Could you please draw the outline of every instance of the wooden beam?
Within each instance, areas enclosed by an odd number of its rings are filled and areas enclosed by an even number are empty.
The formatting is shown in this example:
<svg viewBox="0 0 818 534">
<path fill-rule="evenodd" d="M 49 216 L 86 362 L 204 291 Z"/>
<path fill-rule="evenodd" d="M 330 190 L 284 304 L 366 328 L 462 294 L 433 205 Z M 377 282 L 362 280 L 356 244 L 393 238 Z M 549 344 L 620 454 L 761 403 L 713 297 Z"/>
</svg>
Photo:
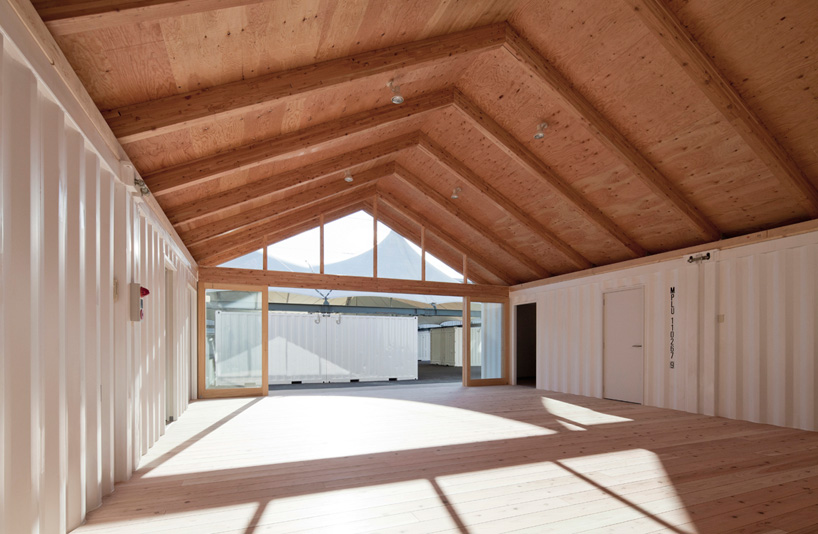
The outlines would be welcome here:
<svg viewBox="0 0 818 534">
<path fill-rule="evenodd" d="M 420 134 L 418 147 L 466 183 L 470 184 L 482 196 L 490 201 L 500 209 L 523 225 L 547 243 L 556 249 L 578 268 L 583 269 L 589 268 L 594 265 L 578 252 L 529 215 L 524 212 L 514 203 L 464 164 L 457 159 L 425 134 Z"/>
<path fill-rule="evenodd" d="M 505 47 L 525 68 L 536 75 L 550 92 L 562 103 L 563 107 L 578 119 L 592 135 L 616 155 L 656 195 L 671 205 L 676 212 L 706 239 L 718 239 L 721 235 L 719 229 L 710 221 L 661 173 L 582 95 L 563 77 L 561 73 L 512 28 L 508 25 Z"/>
<path fill-rule="evenodd" d="M 812 218 L 818 217 L 818 192 L 797 164 L 745 102 L 727 78 L 720 72 L 715 63 L 686 29 L 666 2 L 658 0 L 627 0 L 645 24 L 713 104 L 728 120 L 744 140 L 780 182 Z"/>
<path fill-rule="evenodd" d="M 451 60 L 457 56 L 472 55 L 501 47 L 505 39 L 505 28 L 503 24 L 495 24 L 385 48 L 266 75 L 123 107 L 104 113 L 112 130 L 123 144 L 198 125 L 214 119 L 220 120 L 270 105 L 275 100 L 296 96 L 301 97 L 311 92 L 358 79 Z"/>
<path fill-rule="evenodd" d="M 420 248 L 421 246 L 421 280 L 424 281 L 426 280 L 426 226 L 421 225 Z"/>
<path fill-rule="evenodd" d="M 202 217 L 237 208 L 260 201 L 312 182 L 329 179 L 343 170 L 352 168 L 393 154 L 401 150 L 416 146 L 417 142 L 417 133 L 396 137 L 333 157 L 312 163 L 303 167 L 275 175 L 202 198 L 166 211 L 169 220 L 176 226 L 194 221 Z"/>
<path fill-rule="evenodd" d="M 50 31 L 56 36 L 95 30 L 128 24 L 132 24 L 165 18 L 177 17 L 210 11 L 260 3 L 265 0 L 198 0 L 194 1 L 166 0 L 97 0 L 75 1 L 34 0 L 34 4 Z"/>
<path fill-rule="evenodd" d="M 480 234 L 487 240 L 502 250 L 540 278 L 549 277 L 550 273 L 536 262 L 511 246 L 504 240 L 499 237 L 488 227 L 478 221 L 422 180 L 401 166 L 396 164 L 395 169 L 395 175 L 408 185 L 418 191 L 426 198 Z"/>
<path fill-rule="evenodd" d="M 312 204 L 288 211 L 282 214 L 230 233 L 217 236 L 188 247 L 193 256 L 208 265 L 213 265 L 207 260 L 212 256 L 216 255 L 223 251 L 239 248 L 246 250 L 248 245 L 252 245 L 248 251 L 252 251 L 259 238 L 277 231 L 287 224 L 291 225 L 303 220 L 314 218 L 321 212 L 327 212 L 337 210 L 349 205 L 359 203 L 363 199 L 372 196 L 375 192 L 375 183 L 370 183 L 361 188 L 337 195 L 326 201 Z"/>
<path fill-rule="evenodd" d="M 408 213 L 386 201 L 383 197 L 379 195 L 379 216 L 382 222 L 400 235 L 421 248 L 421 281 L 425 281 L 425 259 L 424 255 L 425 239 L 425 232 L 423 227 Z M 455 270 L 459 269 L 458 261 L 453 261 L 452 256 L 456 255 L 459 261 L 460 254 L 442 238 L 437 239 L 443 246 L 436 249 L 438 259 Z M 492 284 L 497 284 L 482 275 L 477 275 L 473 278 L 477 283 Z M 507 282 L 492 274 L 491 276 L 500 280 L 501 284 L 506 286 Z M 416 231 L 410 225 L 420 226 L 420 231 Z M 397 219 L 401 217 L 408 220 L 409 224 Z"/>
<path fill-rule="evenodd" d="M 188 187 L 201 184 L 236 171 L 253 168 L 277 158 L 291 156 L 314 150 L 318 147 L 344 138 L 352 134 L 395 123 L 410 118 L 420 116 L 451 104 L 453 97 L 452 90 L 442 90 L 418 97 L 400 106 L 391 104 L 285 134 L 269 139 L 246 145 L 156 171 L 143 177 L 154 195 L 160 196 Z"/>
<path fill-rule="evenodd" d="M 472 250 L 467 249 L 460 241 L 445 230 L 439 227 L 429 228 L 424 226 L 425 234 L 431 233 L 439 238 L 440 240 L 460 254 L 465 254 L 472 258 L 472 260 L 482 268 L 507 284 L 512 284 L 516 282 L 506 273 L 497 267 L 488 259 Z M 378 194 L 381 202 L 418 224 L 425 218 L 390 193 L 386 192 L 379 188 Z M 459 270 L 456 264 L 446 263 L 454 270 Z"/>
<path fill-rule="evenodd" d="M 316 187 L 308 188 L 279 201 L 265 205 L 180 233 L 188 247 L 213 238 L 217 236 L 239 231 L 250 226 L 257 226 L 273 218 L 298 209 L 318 205 L 336 196 L 354 191 L 359 191 L 386 175 L 392 174 L 395 165 L 390 163 L 356 174 L 354 183 L 347 183 L 340 177 L 335 182 Z"/>
<path fill-rule="evenodd" d="M 473 296 L 479 298 L 490 298 L 499 299 L 508 298 L 508 286 L 502 286 L 421 281 L 365 277 L 272 271 L 201 266 L 199 272 L 200 281 L 217 284 L 233 284 L 296 288 L 314 288 L 374 292 L 453 296 Z"/>
<path fill-rule="evenodd" d="M 594 205 L 589 202 L 586 198 L 567 183 L 533 153 L 512 135 L 501 127 L 494 119 L 485 113 L 460 92 L 456 91 L 454 97 L 455 107 L 467 118 L 489 139 L 507 155 L 529 172 L 553 189 L 588 219 L 613 237 L 629 250 L 636 256 L 646 256 L 646 251 Z"/>
</svg>

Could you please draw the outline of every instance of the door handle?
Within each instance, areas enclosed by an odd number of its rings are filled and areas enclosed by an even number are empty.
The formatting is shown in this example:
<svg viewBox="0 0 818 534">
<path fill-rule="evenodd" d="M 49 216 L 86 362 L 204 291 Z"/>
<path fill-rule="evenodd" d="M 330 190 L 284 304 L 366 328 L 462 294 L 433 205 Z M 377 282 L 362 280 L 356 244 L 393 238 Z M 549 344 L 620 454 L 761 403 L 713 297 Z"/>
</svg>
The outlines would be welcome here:
<svg viewBox="0 0 818 534">
<path fill-rule="evenodd" d="M 643 346 L 640 344 L 636 344 L 638 345 L 632 345 L 632 347 L 636 348 L 640 348 Z"/>
</svg>

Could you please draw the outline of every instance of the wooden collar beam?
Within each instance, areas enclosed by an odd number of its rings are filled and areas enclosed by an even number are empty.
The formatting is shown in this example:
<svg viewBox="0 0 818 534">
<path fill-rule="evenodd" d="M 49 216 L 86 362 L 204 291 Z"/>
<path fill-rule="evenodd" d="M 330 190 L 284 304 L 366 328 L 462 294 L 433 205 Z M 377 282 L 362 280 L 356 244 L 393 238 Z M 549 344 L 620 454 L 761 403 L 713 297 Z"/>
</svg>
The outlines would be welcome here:
<svg viewBox="0 0 818 534">
<path fill-rule="evenodd" d="M 233 284 L 272 287 L 301 288 L 316 288 L 355 291 L 453 296 L 494 299 L 507 299 L 509 294 L 508 286 L 404 280 L 396 279 L 287 272 L 200 266 L 199 271 L 199 282 L 218 284 Z"/>
</svg>

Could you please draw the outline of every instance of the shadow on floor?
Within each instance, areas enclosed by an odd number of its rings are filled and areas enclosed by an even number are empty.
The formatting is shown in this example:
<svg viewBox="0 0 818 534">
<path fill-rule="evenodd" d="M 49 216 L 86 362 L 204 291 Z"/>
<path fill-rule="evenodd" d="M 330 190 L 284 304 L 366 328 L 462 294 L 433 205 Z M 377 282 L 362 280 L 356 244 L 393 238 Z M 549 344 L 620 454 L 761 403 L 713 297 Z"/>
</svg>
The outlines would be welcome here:
<svg viewBox="0 0 818 534">
<path fill-rule="evenodd" d="M 433 384 L 444 383 L 462 383 L 462 367 L 445 366 L 418 361 L 418 380 L 382 381 L 352 382 L 293 384 L 281 384 L 268 386 L 270 391 L 281 390 L 320 389 L 349 388 L 379 386 L 396 386 Z"/>
</svg>

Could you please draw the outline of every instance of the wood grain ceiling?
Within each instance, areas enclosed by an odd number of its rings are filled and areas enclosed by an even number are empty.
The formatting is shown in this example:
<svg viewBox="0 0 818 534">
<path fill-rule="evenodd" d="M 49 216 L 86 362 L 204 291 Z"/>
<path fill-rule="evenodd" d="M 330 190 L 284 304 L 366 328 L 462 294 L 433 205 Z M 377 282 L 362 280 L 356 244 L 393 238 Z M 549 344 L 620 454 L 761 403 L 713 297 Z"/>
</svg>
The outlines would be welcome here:
<svg viewBox="0 0 818 534">
<path fill-rule="evenodd" d="M 34 0 L 34 4 L 111 127 L 194 257 L 204 266 L 216 265 L 307 229 L 359 209 L 376 212 L 384 222 L 458 269 L 465 253 L 475 282 L 498 284 L 523 282 L 818 217 L 818 67 L 818 10 L 812 0 L 625 0 L 610 2 L 565 2 L 490 0 L 334 1 L 172 0 Z M 392 105 L 389 79 L 400 85 L 405 104 Z M 542 140 L 532 138 L 539 122 L 549 123 Z M 352 185 L 342 181 L 346 169 L 356 178 Z M 456 201 L 449 197 L 455 186 L 463 190 Z"/>
</svg>

